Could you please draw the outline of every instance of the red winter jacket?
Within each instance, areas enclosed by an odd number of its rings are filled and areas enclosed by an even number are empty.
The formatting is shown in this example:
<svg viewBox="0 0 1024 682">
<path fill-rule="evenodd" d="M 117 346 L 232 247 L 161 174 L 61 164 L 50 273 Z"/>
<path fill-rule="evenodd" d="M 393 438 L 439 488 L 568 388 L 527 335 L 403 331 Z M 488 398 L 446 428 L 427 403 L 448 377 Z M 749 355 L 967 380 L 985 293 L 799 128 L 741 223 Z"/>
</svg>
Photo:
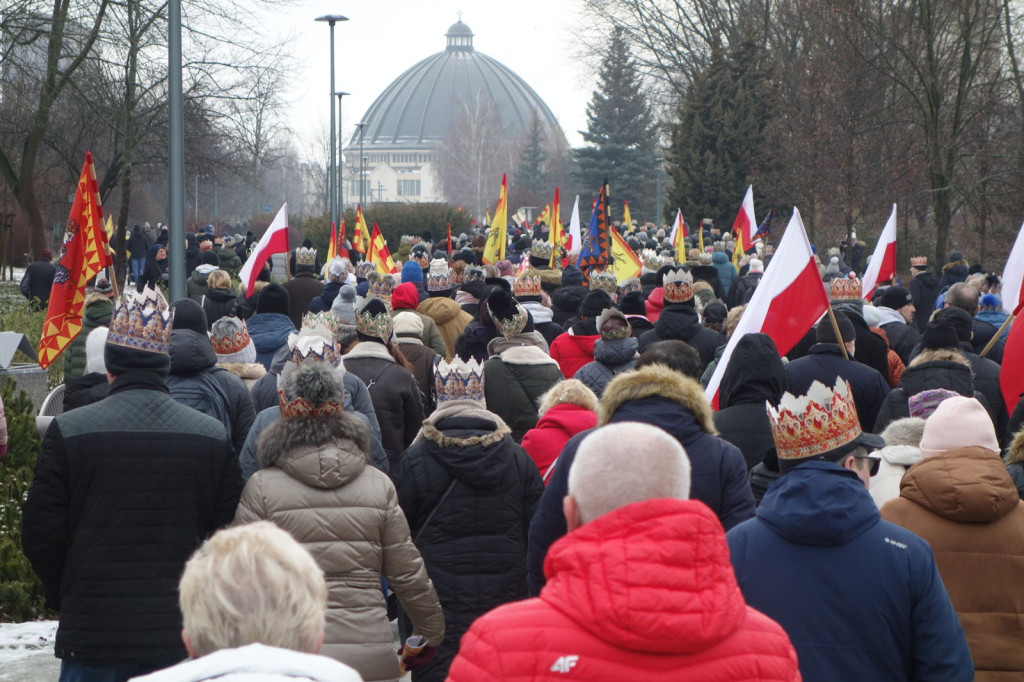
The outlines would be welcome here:
<svg viewBox="0 0 1024 682">
<path fill-rule="evenodd" d="M 652 323 L 656 322 L 659 318 L 661 313 L 664 308 L 664 292 L 663 287 L 658 287 L 652 290 L 645 302 L 646 311 L 648 320 Z"/>
<path fill-rule="evenodd" d="M 536 464 L 546 485 L 548 479 L 547 473 L 558 457 L 567 441 L 573 436 L 583 431 L 597 427 L 597 414 L 575 404 L 564 403 L 552 406 L 538 421 L 535 427 L 526 432 L 520 443 Z"/>
<path fill-rule="evenodd" d="M 573 377 L 581 367 L 594 360 L 593 350 L 595 343 L 600 337 L 599 335 L 576 335 L 568 331 L 557 336 L 550 345 L 549 353 L 551 357 L 557 361 L 564 377 Z"/>
<path fill-rule="evenodd" d="M 723 528 L 713 513 L 699 501 L 658 499 L 632 504 L 597 518 L 554 543 L 544 563 L 548 581 L 540 597 L 499 607 L 475 621 L 461 641 L 460 652 L 450 668 L 448 680 L 454 682 L 501 680 L 678 681 L 724 682 L 801 680 L 795 650 L 780 625 L 745 604 L 732 570 Z"/>
</svg>

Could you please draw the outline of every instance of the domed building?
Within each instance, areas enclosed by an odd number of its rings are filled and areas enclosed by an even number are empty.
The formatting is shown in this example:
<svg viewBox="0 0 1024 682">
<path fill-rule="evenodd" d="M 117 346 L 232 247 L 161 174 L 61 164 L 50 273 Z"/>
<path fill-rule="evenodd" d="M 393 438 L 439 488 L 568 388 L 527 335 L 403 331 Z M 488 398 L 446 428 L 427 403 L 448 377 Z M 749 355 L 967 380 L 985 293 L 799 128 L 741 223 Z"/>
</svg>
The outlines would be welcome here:
<svg viewBox="0 0 1024 682">
<path fill-rule="evenodd" d="M 536 92 L 519 76 L 500 62 L 474 49 L 473 32 L 460 18 L 446 33 L 446 49 L 415 64 L 396 79 L 379 95 L 364 115 L 344 150 L 347 205 L 359 202 L 360 142 L 361 135 L 365 203 L 371 204 L 377 201 L 436 202 L 446 201 L 431 165 L 435 151 L 455 124 L 465 120 L 466 112 L 485 109 L 493 105 L 506 140 L 520 140 L 527 136 L 535 111 L 549 139 L 567 148 L 565 135 L 552 112 Z M 494 180 L 494 193 L 496 198 L 498 180 Z"/>
</svg>

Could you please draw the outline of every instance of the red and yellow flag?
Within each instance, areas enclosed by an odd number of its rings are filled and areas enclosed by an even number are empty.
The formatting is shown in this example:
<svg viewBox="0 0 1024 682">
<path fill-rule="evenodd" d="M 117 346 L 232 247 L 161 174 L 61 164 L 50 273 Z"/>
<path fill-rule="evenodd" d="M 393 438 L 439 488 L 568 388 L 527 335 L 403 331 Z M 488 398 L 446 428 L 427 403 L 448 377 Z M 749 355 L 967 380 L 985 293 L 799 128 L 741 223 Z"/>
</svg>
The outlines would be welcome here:
<svg viewBox="0 0 1024 682">
<path fill-rule="evenodd" d="M 535 224 L 539 225 L 542 223 L 549 223 L 550 221 L 551 204 L 547 204 L 541 212 L 537 219 L 535 220 Z"/>
<path fill-rule="evenodd" d="M 504 173 L 502 181 L 498 202 L 486 244 L 482 256 L 483 265 L 492 265 L 505 258 L 507 239 L 507 177 Z"/>
<path fill-rule="evenodd" d="M 615 274 L 619 284 L 632 277 L 639 277 L 642 270 L 642 262 L 635 252 L 629 246 L 621 235 L 612 228 L 611 233 L 612 238 L 610 253 L 612 260 L 612 269 Z"/>
<path fill-rule="evenodd" d="M 627 231 L 632 229 L 632 221 L 628 204 L 628 200 L 624 200 L 624 208 L 622 224 Z"/>
<path fill-rule="evenodd" d="M 376 222 L 372 229 L 372 235 L 367 253 L 367 260 L 375 265 L 379 273 L 383 275 L 396 272 L 397 270 L 385 240 Z"/>
<path fill-rule="evenodd" d="M 549 265 L 550 268 L 554 268 L 555 261 L 559 254 L 560 249 L 564 249 L 566 245 L 567 239 L 564 228 L 560 219 L 560 202 L 559 187 L 555 188 L 550 221 L 549 242 L 552 246 L 552 250 Z"/>
<path fill-rule="evenodd" d="M 38 353 L 40 367 L 47 368 L 81 331 L 86 284 L 103 269 L 112 264 L 108 251 L 98 187 L 91 153 L 87 151 L 61 248 Z"/>
<path fill-rule="evenodd" d="M 449 221 L 447 224 L 447 234 L 446 238 L 447 252 L 449 259 L 451 258 L 453 249 L 452 243 L 451 224 Z"/>
<path fill-rule="evenodd" d="M 327 262 L 328 264 L 338 255 L 337 250 L 337 227 L 336 223 L 332 222 L 330 239 L 329 242 L 327 256 Z"/>
<path fill-rule="evenodd" d="M 346 238 L 346 227 L 344 217 L 342 217 L 339 230 L 336 249 L 336 255 L 343 258 L 350 258 L 349 249 L 345 246 Z"/>
<path fill-rule="evenodd" d="M 370 232 L 367 227 L 361 208 L 361 206 L 357 205 L 356 216 L 356 222 L 352 241 L 353 249 L 362 254 L 367 254 L 370 243 Z"/>
<path fill-rule="evenodd" d="M 743 238 L 742 230 L 737 230 L 736 235 L 732 259 L 732 262 L 738 273 L 740 269 L 740 261 L 744 254 L 745 248 Z"/>
</svg>

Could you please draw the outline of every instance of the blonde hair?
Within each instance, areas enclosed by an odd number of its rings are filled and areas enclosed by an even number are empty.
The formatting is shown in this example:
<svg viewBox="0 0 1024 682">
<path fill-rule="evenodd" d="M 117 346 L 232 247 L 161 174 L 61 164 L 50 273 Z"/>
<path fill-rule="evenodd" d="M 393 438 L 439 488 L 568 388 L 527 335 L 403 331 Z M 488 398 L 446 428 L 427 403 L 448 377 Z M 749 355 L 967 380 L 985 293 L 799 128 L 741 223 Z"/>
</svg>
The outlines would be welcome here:
<svg viewBox="0 0 1024 682">
<path fill-rule="evenodd" d="M 731 338 L 741 318 L 746 306 L 742 305 L 733 308 L 728 311 L 725 322 L 725 330 L 727 339 Z"/>
<path fill-rule="evenodd" d="M 557 383 L 541 396 L 538 412 L 539 415 L 543 415 L 552 407 L 559 404 L 573 404 L 596 413 L 599 403 L 597 396 L 592 390 L 582 382 L 576 379 L 566 379 Z"/>
<path fill-rule="evenodd" d="M 971 367 L 969 360 L 960 350 L 952 348 L 940 348 L 936 349 L 924 349 L 910 362 L 909 367 L 915 367 L 927 362 L 944 361 L 954 362 Z"/>
<path fill-rule="evenodd" d="M 209 273 L 207 281 L 208 288 L 222 290 L 231 290 L 231 277 L 226 271 L 218 269 Z"/>
<path fill-rule="evenodd" d="M 219 531 L 204 543 L 187 562 L 179 587 L 179 603 L 186 631 L 196 656 L 204 656 L 215 651 L 257 643 L 308 653 L 317 653 L 322 643 L 326 618 L 327 589 L 323 572 L 306 549 L 282 529 L 267 521 L 253 523 Z"/>
<path fill-rule="evenodd" d="M 1007 453 L 1006 460 L 1006 464 L 1024 462 L 1024 429 L 1021 429 L 1015 434 Z"/>
</svg>

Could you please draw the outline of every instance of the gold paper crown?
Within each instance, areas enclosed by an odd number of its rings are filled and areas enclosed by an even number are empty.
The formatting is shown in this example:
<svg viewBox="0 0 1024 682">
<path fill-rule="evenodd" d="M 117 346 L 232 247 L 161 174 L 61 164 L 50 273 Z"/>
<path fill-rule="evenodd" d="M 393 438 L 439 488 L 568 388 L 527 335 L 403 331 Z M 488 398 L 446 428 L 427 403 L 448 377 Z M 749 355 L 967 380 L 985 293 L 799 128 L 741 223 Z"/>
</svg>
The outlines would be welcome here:
<svg viewBox="0 0 1024 682">
<path fill-rule="evenodd" d="M 537 276 L 527 275 L 523 275 L 515 279 L 514 288 L 514 295 L 517 297 L 527 297 L 531 296 L 538 297 L 542 295 L 541 279 Z"/>
<path fill-rule="evenodd" d="M 827 255 L 830 257 L 835 256 L 839 256 L 841 253 L 839 247 L 830 247 L 827 251 Z"/>
<path fill-rule="evenodd" d="M 320 312 L 316 313 L 308 312 L 303 316 L 302 323 L 302 328 L 312 327 L 320 325 L 328 329 L 332 335 L 336 335 L 339 327 L 338 319 L 332 314 L 328 312 Z"/>
<path fill-rule="evenodd" d="M 619 286 L 620 294 L 624 296 L 629 293 L 636 291 L 642 291 L 642 284 L 639 278 L 635 277 L 631 277 L 623 281 Z"/>
<path fill-rule="evenodd" d="M 643 267 L 651 271 L 657 271 L 663 264 L 657 252 L 652 249 L 643 249 L 642 253 Z"/>
<path fill-rule="evenodd" d="M 441 258 L 431 260 L 427 277 L 426 285 L 427 291 L 445 291 L 452 288 L 451 272 L 448 264 L 446 260 Z"/>
<path fill-rule="evenodd" d="M 481 268 L 476 266 L 472 266 L 465 269 L 463 277 L 463 283 L 468 283 L 476 281 L 484 282 L 486 277 L 484 270 Z"/>
<path fill-rule="evenodd" d="M 376 267 L 372 262 L 364 261 L 358 265 L 355 270 L 357 277 L 368 278 L 370 273 L 376 271 Z"/>
<path fill-rule="evenodd" d="M 608 270 L 600 270 L 602 271 L 590 272 L 588 287 L 591 290 L 601 290 L 613 295 L 617 292 L 618 283 L 615 274 Z"/>
<path fill-rule="evenodd" d="M 160 292 L 147 286 L 142 293 L 127 292 L 116 305 L 110 321 L 107 343 L 120 346 L 156 353 L 169 353 L 174 310 L 168 310 L 168 304 Z"/>
<path fill-rule="evenodd" d="M 342 362 L 333 343 L 316 334 L 302 335 L 294 335 L 289 336 L 290 356 L 290 362 L 301 363 L 306 360 L 310 360 L 326 362 L 336 368 L 340 366 Z"/>
<path fill-rule="evenodd" d="M 921 256 L 913 257 L 909 260 L 912 267 L 927 267 L 927 257 Z"/>
<path fill-rule="evenodd" d="M 663 295 L 665 303 L 681 303 L 689 301 L 693 298 L 694 294 L 693 287 L 693 278 L 690 272 L 681 270 L 667 272 L 664 277 L 663 288 Z"/>
<path fill-rule="evenodd" d="M 797 397 L 787 392 L 783 395 L 777 410 L 766 402 L 768 414 L 779 459 L 796 460 L 819 456 L 851 443 L 862 434 L 854 400 L 848 382 L 838 377 L 834 390 L 817 381 L 812 383 L 806 396 Z"/>
<path fill-rule="evenodd" d="M 298 398 L 291 400 L 287 399 L 283 390 L 279 389 L 278 394 L 280 412 L 283 418 L 310 417 L 320 417 L 341 414 L 343 410 L 343 401 L 330 400 L 318 405 L 314 405 L 306 399 Z"/>
<path fill-rule="evenodd" d="M 410 245 L 413 244 L 413 236 L 409 235 L 401 235 L 400 240 L 400 244 L 406 244 Z"/>
<path fill-rule="evenodd" d="M 713 251 L 717 251 L 725 252 L 725 242 L 720 240 L 713 241 Z"/>
<path fill-rule="evenodd" d="M 393 321 L 389 313 L 385 312 L 374 314 L 369 313 L 364 310 L 356 313 L 356 328 L 359 333 L 379 339 L 386 342 L 392 338 L 393 334 Z"/>
<path fill-rule="evenodd" d="M 315 266 L 317 250 L 313 248 L 300 247 L 295 250 L 296 261 L 296 265 L 302 265 Z"/>
<path fill-rule="evenodd" d="M 456 356 L 450 364 L 442 360 L 438 364 L 435 371 L 435 390 L 438 403 L 456 400 L 472 400 L 485 403 L 483 364 L 473 359 L 466 363 Z"/>
<path fill-rule="evenodd" d="M 509 317 L 499 317 L 490 306 L 488 302 L 488 308 L 493 322 L 498 330 L 506 339 L 510 339 L 511 337 L 523 332 L 529 319 L 529 314 L 521 305 L 516 302 L 514 313 Z"/>
<path fill-rule="evenodd" d="M 832 301 L 858 301 L 862 300 L 862 284 L 860 279 L 855 277 L 837 277 L 830 281 L 829 298 Z"/>
<path fill-rule="evenodd" d="M 533 258 L 544 259 L 546 260 L 551 258 L 553 248 L 551 242 L 541 241 L 534 241 L 530 250 L 530 257 Z"/>
<path fill-rule="evenodd" d="M 382 299 L 390 299 L 396 284 L 395 276 L 391 274 L 382 275 L 375 270 L 368 274 L 367 278 L 369 282 L 368 293 L 370 297 Z"/>
</svg>

